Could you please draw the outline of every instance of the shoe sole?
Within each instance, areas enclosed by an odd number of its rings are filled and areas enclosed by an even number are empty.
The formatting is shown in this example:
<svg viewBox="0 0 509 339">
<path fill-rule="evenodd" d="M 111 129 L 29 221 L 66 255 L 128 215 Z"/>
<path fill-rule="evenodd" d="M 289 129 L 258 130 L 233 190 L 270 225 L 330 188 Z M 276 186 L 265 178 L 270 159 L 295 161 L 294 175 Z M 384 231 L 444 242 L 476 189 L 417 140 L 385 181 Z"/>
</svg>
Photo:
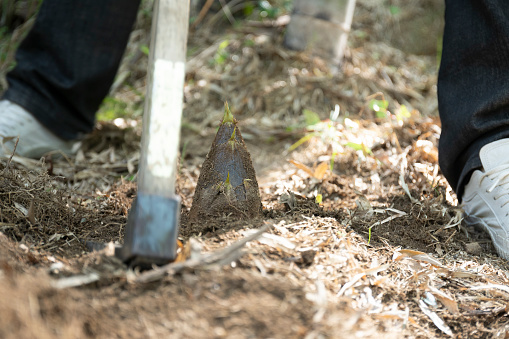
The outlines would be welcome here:
<svg viewBox="0 0 509 339">
<path fill-rule="evenodd" d="M 509 260 L 509 252 L 503 249 L 505 246 L 499 244 L 498 240 L 496 239 L 501 237 L 494 231 L 493 231 L 491 227 L 485 223 L 483 219 L 470 215 L 465 213 L 464 218 L 464 223 L 468 226 L 472 226 L 480 229 L 489 234 L 493 244 L 499 256 L 505 260 Z"/>
</svg>

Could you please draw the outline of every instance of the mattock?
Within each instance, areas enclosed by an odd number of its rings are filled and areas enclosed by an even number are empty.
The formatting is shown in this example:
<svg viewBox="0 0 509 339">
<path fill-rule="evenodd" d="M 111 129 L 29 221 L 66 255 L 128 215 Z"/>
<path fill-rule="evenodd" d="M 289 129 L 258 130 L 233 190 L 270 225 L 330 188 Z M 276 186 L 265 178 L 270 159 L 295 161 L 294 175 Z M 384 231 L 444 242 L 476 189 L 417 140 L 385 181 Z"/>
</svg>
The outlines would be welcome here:
<svg viewBox="0 0 509 339">
<path fill-rule="evenodd" d="M 183 101 L 187 37 L 189 21 L 189 1 L 181 0 L 156 0 L 154 6 L 149 59 L 148 82 L 143 121 L 143 127 L 137 197 L 134 201 L 128 217 L 123 246 L 116 249 L 115 253 L 123 262 L 136 266 L 149 266 L 155 264 L 164 264 L 175 260 L 180 210 L 180 199 L 175 193 L 176 172 Z"/>
</svg>

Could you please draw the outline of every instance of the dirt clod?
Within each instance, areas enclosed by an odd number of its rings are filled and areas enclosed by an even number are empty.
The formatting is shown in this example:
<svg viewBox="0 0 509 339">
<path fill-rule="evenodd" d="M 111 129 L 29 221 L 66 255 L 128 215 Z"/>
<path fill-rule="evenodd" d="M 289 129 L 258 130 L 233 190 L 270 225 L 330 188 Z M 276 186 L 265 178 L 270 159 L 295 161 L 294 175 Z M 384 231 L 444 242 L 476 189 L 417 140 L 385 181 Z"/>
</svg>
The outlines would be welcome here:
<svg viewBox="0 0 509 339">
<path fill-rule="evenodd" d="M 483 251 L 482 247 L 476 242 L 471 242 L 473 243 L 469 243 L 465 244 L 465 249 L 467 252 L 468 253 L 474 255 L 480 255 Z"/>
</svg>

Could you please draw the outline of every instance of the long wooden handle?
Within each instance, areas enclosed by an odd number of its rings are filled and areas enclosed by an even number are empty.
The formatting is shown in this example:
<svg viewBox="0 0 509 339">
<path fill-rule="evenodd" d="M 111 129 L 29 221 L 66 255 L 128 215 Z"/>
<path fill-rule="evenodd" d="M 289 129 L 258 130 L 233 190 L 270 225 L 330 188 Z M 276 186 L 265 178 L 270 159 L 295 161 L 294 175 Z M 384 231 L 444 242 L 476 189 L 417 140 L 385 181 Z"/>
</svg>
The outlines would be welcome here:
<svg viewBox="0 0 509 339">
<path fill-rule="evenodd" d="M 175 190 L 176 172 L 182 111 L 187 39 L 189 20 L 189 0 L 155 0 L 151 36 L 150 53 L 147 90 L 143 120 L 143 130 L 141 148 L 140 168 L 138 182 L 138 192 L 166 197 L 174 196 Z"/>
</svg>

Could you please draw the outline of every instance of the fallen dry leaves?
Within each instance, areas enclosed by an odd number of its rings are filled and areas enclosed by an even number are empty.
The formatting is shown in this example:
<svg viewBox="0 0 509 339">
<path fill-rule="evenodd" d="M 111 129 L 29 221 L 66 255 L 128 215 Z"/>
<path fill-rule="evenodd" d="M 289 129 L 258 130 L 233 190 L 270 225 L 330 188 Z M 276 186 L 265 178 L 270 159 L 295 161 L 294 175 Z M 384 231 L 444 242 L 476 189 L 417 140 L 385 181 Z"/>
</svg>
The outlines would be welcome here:
<svg viewBox="0 0 509 339">
<path fill-rule="evenodd" d="M 505 337 L 508 329 L 509 279 L 507 263 L 494 255 L 488 239 L 461 225 L 461 212 L 437 165 L 437 146 L 440 127 L 436 117 L 436 58 L 409 55 L 377 41 L 354 40 L 343 73 L 330 76 L 323 60 L 282 48 L 280 26 L 247 26 L 230 30 L 227 37 L 202 31 L 190 37 L 196 47 L 189 59 L 186 85 L 182 156 L 178 186 L 188 209 L 199 171 L 221 113 L 223 100 L 228 99 L 239 113 L 244 136 L 258 168 L 267 170 L 258 172 L 267 221 L 272 229 L 258 233 L 260 224 L 218 222 L 207 232 L 183 236 L 177 263 L 146 273 L 128 269 L 106 253 L 84 253 L 78 238 L 116 242 L 121 241 L 126 214 L 136 190 L 127 185 L 136 178 L 140 127 L 135 122 L 121 119 L 112 124 L 101 123 L 75 158 L 47 160 L 43 168 L 40 162 L 14 157 L 10 166 L 26 172 L 12 172 L 2 189 L 2 232 L 10 236 L 0 238 L 0 278 L 4 296 L 1 309 L 13 319 L 41 328 L 41 336 L 84 332 L 105 337 L 134 335 L 162 337 L 170 331 L 185 336 L 275 336 L 283 326 L 288 336 L 312 338 L 333 337 Z M 132 77 L 135 90 L 125 88 L 116 92 L 114 97 L 138 102 L 146 80 L 139 70 L 146 68 L 135 43 L 122 67 L 119 78 Z M 370 98 L 386 99 L 392 112 L 404 105 L 420 111 L 402 121 L 378 118 L 366 108 Z M 304 132 L 302 109 L 314 110 L 324 122 L 320 131 L 290 154 L 288 149 Z M 374 27 L 373 10 L 387 10 L 373 2 L 360 2 L 357 27 Z M 228 40 L 229 59 L 222 66 L 210 63 L 223 41 Z M 34 200 L 35 193 L 50 190 L 50 182 L 62 192 L 72 192 L 56 202 L 44 195 Z M 139 43 L 148 42 L 139 28 L 132 39 Z M 35 335 L 32 327 L 25 326 L 18 337 Z M 335 119 L 326 121 L 331 109 L 337 105 Z M 38 176 L 42 168 L 51 175 Z M 340 146 L 331 151 L 332 140 Z M 315 203 L 319 193 L 323 204 Z"/>
</svg>

